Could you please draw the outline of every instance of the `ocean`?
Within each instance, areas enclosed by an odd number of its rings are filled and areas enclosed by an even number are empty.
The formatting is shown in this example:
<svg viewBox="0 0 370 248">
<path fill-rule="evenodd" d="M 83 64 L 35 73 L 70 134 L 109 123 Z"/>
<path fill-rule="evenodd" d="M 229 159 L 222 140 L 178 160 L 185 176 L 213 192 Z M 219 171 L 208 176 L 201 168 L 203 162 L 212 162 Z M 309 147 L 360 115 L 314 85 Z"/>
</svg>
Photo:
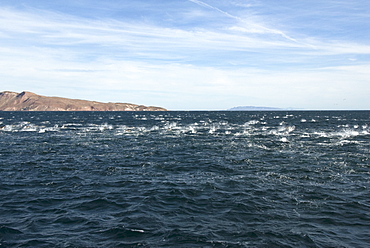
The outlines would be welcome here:
<svg viewBox="0 0 370 248">
<path fill-rule="evenodd" d="M 0 247 L 370 247 L 370 111 L 274 111 L 244 112 L 217 111 L 201 112 L 164 112 L 0 112 Z"/>
</svg>

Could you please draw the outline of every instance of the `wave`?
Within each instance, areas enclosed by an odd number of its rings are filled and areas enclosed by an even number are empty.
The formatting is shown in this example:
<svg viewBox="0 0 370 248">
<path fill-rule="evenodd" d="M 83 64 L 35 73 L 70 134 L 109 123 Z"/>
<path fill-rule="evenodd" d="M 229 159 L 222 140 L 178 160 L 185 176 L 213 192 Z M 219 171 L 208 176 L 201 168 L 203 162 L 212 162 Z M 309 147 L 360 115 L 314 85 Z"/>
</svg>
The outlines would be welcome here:
<svg viewBox="0 0 370 248">
<path fill-rule="evenodd" d="M 103 123 L 102 124 L 88 123 L 75 123 L 53 124 L 50 122 L 43 122 L 41 126 L 35 123 L 25 121 L 13 124 L 9 124 L 0 129 L 0 133 L 19 133 L 26 132 L 50 135 L 53 133 L 67 135 L 95 135 L 97 138 L 100 134 L 103 137 L 107 135 L 122 136 L 149 136 L 156 135 L 177 137 L 180 136 L 212 136 L 236 138 L 245 138 L 252 141 L 276 137 L 276 141 L 284 143 L 305 143 L 316 142 L 323 145 L 335 144 L 340 145 L 362 143 L 370 136 L 370 127 L 366 124 L 353 124 L 340 127 L 321 128 L 316 126 L 309 127 L 298 125 L 293 125 L 286 122 L 281 122 L 276 125 L 269 125 L 264 123 L 259 120 L 253 120 L 240 124 L 231 123 L 223 121 L 218 122 L 210 121 L 202 121 L 185 124 L 181 122 L 162 120 L 154 125 L 127 125 Z M 358 138 L 361 140 L 353 140 Z"/>
<path fill-rule="evenodd" d="M 369 202 L 369 114 L 351 112 L 339 113 L 265 113 L 208 113 L 169 113 L 87 113 L 2 113 L 0 136 L 0 177 L 0 247 L 211 247 L 295 247 L 299 244 L 305 247 L 364 247 L 368 244 Z"/>
</svg>

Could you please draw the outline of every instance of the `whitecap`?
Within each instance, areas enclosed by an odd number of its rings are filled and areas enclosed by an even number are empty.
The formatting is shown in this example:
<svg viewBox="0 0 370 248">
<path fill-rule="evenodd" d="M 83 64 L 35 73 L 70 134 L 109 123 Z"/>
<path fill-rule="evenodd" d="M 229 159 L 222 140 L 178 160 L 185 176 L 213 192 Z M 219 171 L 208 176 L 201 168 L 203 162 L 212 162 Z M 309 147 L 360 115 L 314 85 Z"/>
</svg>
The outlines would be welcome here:
<svg viewBox="0 0 370 248">
<path fill-rule="evenodd" d="M 335 135 L 339 136 L 343 138 L 347 138 L 357 136 L 361 133 L 359 132 L 354 130 L 348 129 L 344 129 L 344 130 L 335 134 Z"/>
<path fill-rule="evenodd" d="M 289 126 L 286 128 L 288 133 L 293 132 L 296 128 L 294 125 L 293 126 Z"/>
<path fill-rule="evenodd" d="M 159 117 L 155 117 L 154 120 L 158 121 L 162 121 L 166 119 L 163 117 L 157 116 Z"/>
<path fill-rule="evenodd" d="M 261 122 L 257 120 L 251 120 L 247 122 L 243 125 L 247 126 L 251 125 L 255 125 Z"/>
<path fill-rule="evenodd" d="M 282 137 L 280 140 L 280 141 L 286 143 L 290 141 L 286 138 L 286 137 Z"/>
<path fill-rule="evenodd" d="M 302 133 L 300 137 L 302 138 L 306 138 L 310 137 L 310 133 L 303 133 L 303 135 Z"/>
<path fill-rule="evenodd" d="M 358 141 L 345 140 L 341 140 L 336 144 L 342 146 L 348 144 L 362 144 Z"/>
<path fill-rule="evenodd" d="M 153 126 L 150 128 L 150 131 L 156 131 L 160 130 L 159 126 L 155 126 L 157 125 Z"/>
<path fill-rule="evenodd" d="M 207 131 L 211 134 L 215 133 L 216 131 L 219 127 L 220 126 L 214 124 L 209 127 L 209 131 Z"/>
<path fill-rule="evenodd" d="M 20 131 L 25 132 L 33 132 L 38 131 L 38 127 L 36 125 L 32 124 L 28 124 L 28 125 L 23 126 Z"/>
<path fill-rule="evenodd" d="M 282 126 L 277 129 L 273 130 L 270 131 L 270 134 L 277 135 L 287 135 L 295 130 L 295 126 Z"/>
<path fill-rule="evenodd" d="M 177 127 L 177 123 L 176 122 L 172 122 L 170 123 L 166 123 L 163 128 L 165 130 L 169 131 L 176 128 Z"/>
<path fill-rule="evenodd" d="M 189 131 L 192 133 L 197 133 L 197 131 L 194 126 L 190 125 L 192 126 L 189 126 Z"/>
<path fill-rule="evenodd" d="M 108 130 L 112 130 L 115 128 L 113 126 L 106 123 L 104 124 L 103 124 L 99 126 L 98 125 L 98 129 L 101 131 Z"/>
<path fill-rule="evenodd" d="M 313 132 L 313 135 L 317 135 L 317 136 L 326 138 L 329 137 L 329 134 L 325 132 Z"/>
<path fill-rule="evenodd" d="M 1 130 L 3 131 L 12 132 L 13 130 L 13 125 L 5 125 Z"/>
</svg>

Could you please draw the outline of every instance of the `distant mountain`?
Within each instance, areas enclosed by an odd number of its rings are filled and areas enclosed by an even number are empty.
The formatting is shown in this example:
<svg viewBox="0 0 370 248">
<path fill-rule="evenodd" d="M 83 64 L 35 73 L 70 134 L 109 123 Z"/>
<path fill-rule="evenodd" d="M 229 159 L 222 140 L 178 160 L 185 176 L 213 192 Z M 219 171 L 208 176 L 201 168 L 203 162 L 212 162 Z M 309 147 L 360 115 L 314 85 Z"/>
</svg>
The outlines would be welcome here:
<svg viewBox="0 0 370 248">
<path fill-rule="evenodd" d="M 127 103 L 104 103 L 100 102 L 83 100 L 63 98 L 59 97 L 50 97 L 38 95 L 34 93 L 25 91 L 21 93 L 17 93 L 8 91 L 3 91 L 5 92 L 0 92 L 0 111 L 167 111 L 166 109 L 159 107 L 148 106 L 138 105 Z"/>
<path fill-rule="evenodd" d="M 230 109 L 227 110 L 230 111 L 276 111 L 291 110 L 295 110 L 291 108 L 280 108 L 268 107 L 250 106 L 237 106 L 239 107 L 234 107 Z"/>
</svg>

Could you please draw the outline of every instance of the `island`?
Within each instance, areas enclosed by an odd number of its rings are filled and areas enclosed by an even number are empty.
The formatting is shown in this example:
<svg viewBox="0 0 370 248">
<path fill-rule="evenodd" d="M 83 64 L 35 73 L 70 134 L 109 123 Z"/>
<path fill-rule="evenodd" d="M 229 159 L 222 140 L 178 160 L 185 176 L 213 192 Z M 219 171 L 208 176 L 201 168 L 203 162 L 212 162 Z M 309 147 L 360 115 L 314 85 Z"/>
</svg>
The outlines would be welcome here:
<svg viewBox="0 0 370 248">
<path fill-rule="evenodd" d="M 167 109 L 160 107 L 139 105 L 127 103 L 114 103 L 112 102 L 106 103 L 94 101 L 83 100 L 58 97 L 41 96 L 31 92 L 24 91 L 20 93 L 13 92 L 9 91 L 0 92 L 0 111 L 168 111 Z"/>
<path fill-rule="evenodd" d="M 302 109 L 294 108 L 288 107 L 290 108 L 280 108 L 272 107 L 254 106 L 237 106 L 239 107 L 234 107 L 227 110 L 228 111 L 289 111 L 300 110 L 304 110 Z"/>
<path fill-rule="evenodd" d="M 227 110 L 230 111 L 274 111 L 283 110 L 285 109 L 271 107 L 267 107 L 251 106 L 237 106 L 239 107 L 234 107 Z"/>
</svg>

